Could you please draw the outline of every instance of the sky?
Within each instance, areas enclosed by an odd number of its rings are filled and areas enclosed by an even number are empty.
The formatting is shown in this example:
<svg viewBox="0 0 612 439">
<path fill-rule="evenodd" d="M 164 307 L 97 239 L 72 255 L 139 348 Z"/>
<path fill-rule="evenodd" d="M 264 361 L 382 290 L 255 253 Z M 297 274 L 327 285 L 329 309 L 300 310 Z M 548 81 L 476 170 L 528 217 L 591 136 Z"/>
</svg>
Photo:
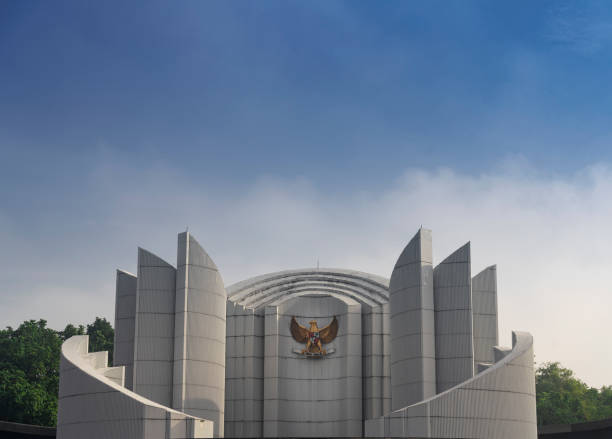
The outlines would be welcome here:
<svg viewBox="0 0 612 439">
<path fill-rule="evenodd" d="M 438 262 L 467 241 L 472 241 L 472 274 L 497 263 L 500 341 L 509 345 L 511 330 L 526 330 L 534 335 L 536 362 L 559 361 L 591 386 L 611 385 L 612 281 L 612 86 L 612 4 L 603 1 L 575 2 L 401 1 L 133 2 L 81 1 L 0 2 L 0 326 L 16 326 L 24 320 L 44 318 L 56 330 L 70 323 L 90 323 L 97 315 L 113 320 L 115 268 L 135 272 L 138 245 L 176 263 L 176 235 L 188 227 L 218 265 L 226 285 L 261 273 L 316 265 L 356 269 L 388 277 L 399 254 L 421 225 L 433 230 L 434 262 Z"/>
</svg>

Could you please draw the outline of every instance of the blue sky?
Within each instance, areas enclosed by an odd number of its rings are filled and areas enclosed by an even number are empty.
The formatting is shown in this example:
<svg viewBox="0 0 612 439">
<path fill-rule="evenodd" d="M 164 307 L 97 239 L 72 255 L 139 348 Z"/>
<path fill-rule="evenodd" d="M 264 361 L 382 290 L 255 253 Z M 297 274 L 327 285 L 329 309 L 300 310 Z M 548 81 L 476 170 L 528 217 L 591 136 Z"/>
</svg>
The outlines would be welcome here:
<svg viewBox="0 0 612 439">
<path fill-rule="evenodd" d="M 255 274 L 316 263 L 359 269 L 387 276 L 401 249 L 421 224 L 433 229 L 437 261 L 469 239 L 473 241 L 474 272 L 493 262 L 500 265 L 500 332 L 509 338 L 511 328 L 533 331 L 538 361 L 560 360 L 593 385 L 612 384 L 605 365 L 612 361 L 612 352 L 602 352 L 599 338 L 581 339 L 581 334 L 610 334 L 612 326 L 603 310 L 612 308 L 610 205 L 612 194 L 611 104 L 612 6 L 609 2 L 337 2 L 126 2 L 98 1 L 14 2 L 0 2 L 0 226 L 0 283 L 0 324 L 15 325 L 26 318 L 46 318 L 54 328 L 113 314 L 113 268 L 135 269 L 135 248 L 141 244 L 173 263 L 175 235 L 188 225 L 215 259 L 228 284 Z M 554 316 L 541 316 L 554 303 Z"/>
<path fill-rule="evenodd" d="M 353 175 L 362 174 L 359 185 L 366 187 L 394 178 L 408 164 L 420 167 L 451 166 L 474 173 L 509 155 L 521 155 L 549 172 L 565 172 L 611 155 L 606 143 L 610 133 L 608 110 L 612 95 L 607 85 L 610 71 L 611 9 L 607 3 L 522 2 L 457 2 L 391 2 L 379 3 L 307 2 L 226 3 L 222 2 L 154 2 L 143 4 L 116 2 L 4 2 L 0 16 L 1 97 L 2 141 L 8 150 L 7 171 L 11 177 L 23 175 L 23 162 L 34 156 L 44 157 L 44 166 L 30 168 L 33 173 L 49 175 L 50 179 L 90 163 L 105 148 L 144 166 L 160 160 L 192 174 L 243 184 L 259 174 L 313 177 L 321 187 L 354 186 Z"/>
</svg>

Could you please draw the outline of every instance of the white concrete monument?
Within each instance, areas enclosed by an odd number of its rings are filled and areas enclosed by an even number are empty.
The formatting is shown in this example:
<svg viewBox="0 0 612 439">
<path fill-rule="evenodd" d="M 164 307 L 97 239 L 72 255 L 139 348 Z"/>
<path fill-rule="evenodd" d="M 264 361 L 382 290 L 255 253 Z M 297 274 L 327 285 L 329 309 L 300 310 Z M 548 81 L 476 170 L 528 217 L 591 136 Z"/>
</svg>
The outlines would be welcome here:
<svg viewBox="0 0 612 439">
<path fill-rule="evenodd" d="M 256 277 L 225 287 L 215 263 L 188 232 L 179 234 L 177 268 L 139 248 L 137 276 L 117 270 L 114 367 L 107 366 L 107 353 L 88 353 L 86 335 L 67 339 L 62 348 L 57 438 L 130 438 L 273 437 L 356 437 L 537 438 L 532 338 L 528 333 L 513 332 L 513 348 L 498 347 L 496 270 L 493 265 L 472 278 L 469 242 L 434 267 L 430 231 L 421 228 L 399 257 L 390 279 L 351 270 L 319 268 L 283 271 Z"/>
</svg>

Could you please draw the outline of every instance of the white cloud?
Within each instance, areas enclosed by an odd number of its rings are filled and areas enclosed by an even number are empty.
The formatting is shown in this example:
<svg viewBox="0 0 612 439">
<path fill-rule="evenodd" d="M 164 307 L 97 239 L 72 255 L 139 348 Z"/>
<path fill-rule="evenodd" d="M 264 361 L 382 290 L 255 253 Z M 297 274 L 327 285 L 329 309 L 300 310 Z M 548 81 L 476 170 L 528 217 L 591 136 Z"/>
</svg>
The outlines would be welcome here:
<svg viewBox="0 0 612 439">
<path fill-rule="evenodd" d="M 118 165 L 101 166 L 91 175 L 78 212 L 57 213 L 56 221 L 73 221 L 74 227 L 62 227 L 56 236 L 34 236 L 19 228 L 18 219 L 0 211 L 2 245 L 0 259 L 5 267 L 1 279 L 8 289 L 0 295 L 0 316 L 5 324 L 16 325 L 25 318 L 45 318 L 57 329 L 69 322 L 86 323 L 98 314 L 113 319 L 114 291 L 114 267 L 135 271 L 136 247 L 140 245 L 175 263 L 176 234 L 188 227 L 216 261 L 227 284 L 264 272 L 315 265 L 318 257 L 322 266 L 352 268 L 389 276 L 398 255 L 421 224 L 433 230 L 435 261 L 439 261 L 468 240 L 472 241 L 473 274 L 493 263 L 498 264 L 500 327 L 501 341 L 509 345 L 511 329 L 528 330 L 535 336 L 536 361 L 560 361 L 592 385 L 612 384 L 607 367 L 612 361 L 612 350 L 607 342 L 612 326 L 608 313 L 612 306 L 612 232 L 609 225 L 612 214 L 612 170 L 605 166 L 590 167 L 568 177 L 543 176 L 521 163 L 505 166 L 474 177 L 443 168 L 432 172 L 409 169 L 390 186 L 379 191 L 330 194 L 305 179 L 285 180 L 264 177 L 239 193 L 198 179 L 191 180 L 161 166 L 135 173 Z"/>
</svg>

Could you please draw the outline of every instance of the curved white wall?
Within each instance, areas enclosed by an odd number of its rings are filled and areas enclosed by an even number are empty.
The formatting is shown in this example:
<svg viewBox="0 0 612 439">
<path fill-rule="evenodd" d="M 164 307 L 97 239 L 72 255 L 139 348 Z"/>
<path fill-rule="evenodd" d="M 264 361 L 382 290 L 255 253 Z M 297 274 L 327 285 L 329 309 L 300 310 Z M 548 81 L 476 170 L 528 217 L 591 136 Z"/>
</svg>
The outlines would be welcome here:
<svg viewBox="0 0 612 439">
<path fill-rule="evenodd" d="M 535 377 L 533 367 L 533 340 L 530 334 L 523 332 L 513 332 L 513 349 L 497 363 L 470 379 L 436 396 L 396 411 L 382 418 L 365 421 L 365 436 L 370 437 L 411 437 L 513 439 L 537 439 L 535 384 Z"/>
<path fill-rule="evenodd" d="M 141 438 L 154 439 L 195 438 L 212 437 L 213 429 L 212 422 L 184 414 L 145 398 L 123 387 L 125 367 L 107 367 L 107 352 L 88 353 L 88 336 L 74 336 L 64 342 L 61 349 L 57 433 L 57 439 L 126 439 Z"/>
<path fill-rule="evenodd" d="M 212 260 L 200 245 L 187 231 L 178 235 L 178 252 L 176 278 L 176 295 L 174 341 L 174 378 L 173 407 L 186 413 L 214 421 L 215 437 L 222 437 L 224 432 L 226 315 L 226 294 L 222 279 L 216 266 Z"/>
<path fill-rule="evenodd" d="M 391 333 L 391 375 L 392 409 L 396 410 L 407 405 L 424 399 L 436 394 L 436 377 L 434 312 L 432 250 L 431 231 L 421 228 L 404 249 L 397 261 L 392 273 L 389 285 Z"/>
<path fill-rule="evenodd" d="M 135 337 L 133 355 L 133 391 L 140 395 L 166 406 L 172 406 L 173 388 L 174 330 L 174 313 L 176 269 L 172 266 L 157 256 L 139 247 L 138 252 L 138 267 L 135 324 Z"/>
<path fill-rule="evenodd" d="M 473 324 L 472 303 L 470 242 L 468 242 L 445 259 L 434 268 L 433 283 L 434 289 L 436 371 L 436 393 L 440 393 L 472 377 L 474 373 Z"/>
</svg>

